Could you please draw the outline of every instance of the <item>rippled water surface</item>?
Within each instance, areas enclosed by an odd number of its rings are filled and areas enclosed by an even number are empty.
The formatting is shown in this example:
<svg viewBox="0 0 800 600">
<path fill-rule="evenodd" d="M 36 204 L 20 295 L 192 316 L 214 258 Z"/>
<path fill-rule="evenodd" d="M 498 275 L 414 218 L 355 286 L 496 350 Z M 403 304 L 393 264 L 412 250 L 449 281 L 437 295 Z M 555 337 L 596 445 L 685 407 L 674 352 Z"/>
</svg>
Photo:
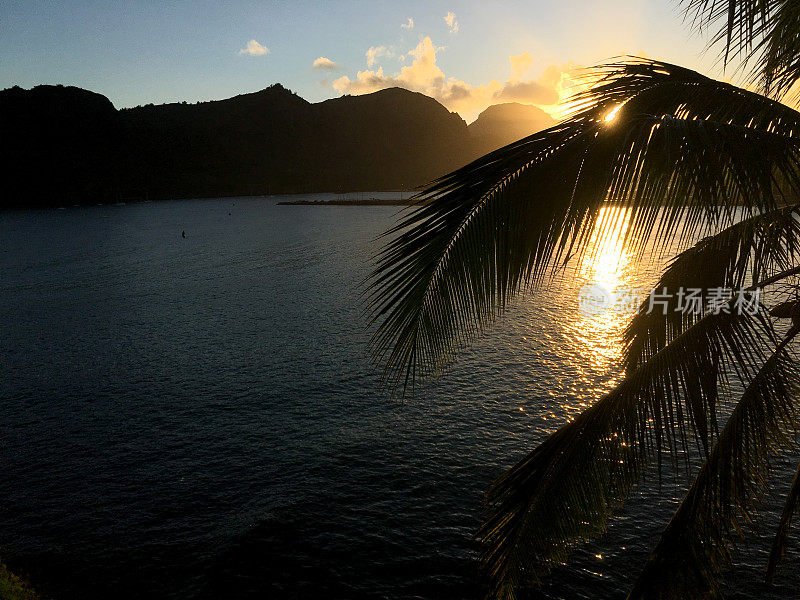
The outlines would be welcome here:
<svg viewBox="0 0 800 600">
<path fill-rule="evenodd" d="M 464 352 L 452 370 L 402 403 L 385 395 L 370 363 L 360 289 L 376 246 L 372 239 L 395 220 L 396 207 L 274 206 L 275 198 L 189 201 L 0 213 L 0 454 L 0 555 L 55 599 L 156 598 L 479 598 L 473 534 L 481 519 L 482 495 L 495 477 L 614 382 L 624 316 L 607 313 L 591 318 L 577 311 L 578 287 L 587 280 L 629 285 L 649 283 L 658 267 L 642 268 L 616 244 L 615 217 L 597 231 L 594 253 L 556 282 L 519 300 L 497 326 Z M 633 498 L 606 537 L 581 551 L 531 596 L 547 598 L 611 598 L 623 596 L 681 494 L 675 484 L 652 481 Z M 745 556 L 735 568 L 730 598 L 794 597 L 791 575 L 769 589 L 758 583 L 767 545 Z"/>
</svg>

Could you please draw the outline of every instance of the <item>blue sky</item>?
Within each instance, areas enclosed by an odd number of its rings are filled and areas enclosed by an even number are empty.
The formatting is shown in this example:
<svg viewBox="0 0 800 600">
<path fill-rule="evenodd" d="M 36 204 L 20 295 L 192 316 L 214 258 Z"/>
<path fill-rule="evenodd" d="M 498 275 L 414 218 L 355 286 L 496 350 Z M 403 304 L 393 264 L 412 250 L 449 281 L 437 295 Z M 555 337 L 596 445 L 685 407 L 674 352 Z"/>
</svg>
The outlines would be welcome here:
<svg viewBox="0 0 800 600">
<path fill-rule="evenodd" d="M 722 76 L 714 51 L 704 54 L 705 38 L 692 34 L 675 0 L 591 0 L 466 2 L 437 0 L 397 3 L 376 1 L 280 2 L 257 1 L 241 2 L 101 2 L 97 1 L 51 2 L 5 0 L 0 7 L 0 87 L 58 83 L 81 86 L 104 94 L 119 108 L 147 103 L 217 99 L 257 90 L 278 81 L 312 102 L 346 93 L 363 93 L 398 84 L 430 94 L 469 120 L 489 103 L 511 100 L 537 104 L 551 111 L 553 94 L 564 95 L 575 66 L 591 65 L 623 53 L 640 53 L 693 67 L 713 76 Z M 255 53 L 242 52 L 253 39 Z M 374 48 L 371 66 L 366 52 Z"/>
</svg>

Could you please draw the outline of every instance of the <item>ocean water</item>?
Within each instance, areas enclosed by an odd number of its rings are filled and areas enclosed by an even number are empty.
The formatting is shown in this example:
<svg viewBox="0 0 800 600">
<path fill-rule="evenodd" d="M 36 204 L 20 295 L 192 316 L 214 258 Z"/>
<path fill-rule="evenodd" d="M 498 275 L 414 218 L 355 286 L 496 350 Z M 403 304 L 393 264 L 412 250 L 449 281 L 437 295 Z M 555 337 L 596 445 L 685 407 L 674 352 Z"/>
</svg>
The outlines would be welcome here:
<svg viewBox="0 0 800 600">
<path fill-rule="evenodd" d="M 615 245 L 600 240 L 597 255 L 566 277 L 527 294 L 488 332 L 467 349 L 448 373 L 401 401 L 387 395 L 369 358 L 361 287 L 377 245 L 374 238 L 397 219 L 397 207 L 275 206 L 276 198 L 181 201 L 0 213 L 0 556 L 53 599 L 480 598 L 474 533 L 481 520 L 483 495 L 494 478 L 616 381 L 623 317 L 588 317 L 578 311 L 577 290 L 588 279 L 637 285 L 652 281 L 659 263 L 640 268 Z M 686 483 L 648 481 L 631 499 L 606 536 L 582 549 L 529 597 L 554 598 L 622 598 L 680 498 Z M 795 598 L 798 563 L 790 561 L 773 587 L 760 584 L 775 513 L 732 569 L 729 598 Z"/>
</svg>

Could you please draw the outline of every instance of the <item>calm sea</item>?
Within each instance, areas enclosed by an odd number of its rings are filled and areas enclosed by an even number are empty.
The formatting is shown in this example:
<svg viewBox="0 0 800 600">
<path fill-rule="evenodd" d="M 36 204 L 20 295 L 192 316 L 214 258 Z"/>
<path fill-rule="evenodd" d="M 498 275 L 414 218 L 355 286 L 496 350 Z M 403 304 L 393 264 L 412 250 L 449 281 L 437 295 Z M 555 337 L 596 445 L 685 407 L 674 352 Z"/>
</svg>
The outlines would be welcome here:
<svg viewBox="0 0 800 600">
<path fill-rule="evenodd" d="M 397 207 L 275 206 L 276 198 L 185 201 L 0 213 L 0 556 L 53 599 L 479 598 L 474 532 L 481 519 L 483 494 L 495 477 L 614 383 L 624 317 L 588 317 L 578 312 L 577 289 L 587 279 L 634 285 L 650 281 L 658 265 L 641 269 L 613 243 L 602 242 L 596 256 L 572 277 L 521 298 L 497 325 L 463 353 L 451 371 L 401 403 L 384 393 L 369 357 L 360 287 L 377 246 L 373 239 L 396 220 Z M 531 596 L 563 599 L 622 597 L 681 495 L 679 486 L 653 481 L 635 495 L 604 538 L 582 550 Z M 773 589 L 759 583 L 768 544 L 743 555 L 732 576 L 731 598 L 783 598 L 796 594 L 791 562 Z"/>
</svg>

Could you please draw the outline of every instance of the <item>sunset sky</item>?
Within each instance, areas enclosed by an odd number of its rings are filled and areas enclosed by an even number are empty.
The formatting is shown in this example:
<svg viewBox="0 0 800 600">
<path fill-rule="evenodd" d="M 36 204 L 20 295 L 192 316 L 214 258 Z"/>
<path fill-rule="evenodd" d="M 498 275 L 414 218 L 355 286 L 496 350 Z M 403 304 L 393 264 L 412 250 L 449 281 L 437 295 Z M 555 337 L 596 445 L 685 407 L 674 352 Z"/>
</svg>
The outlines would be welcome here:
<svg viewBox="0 0 800 600">
<path fill-rule="evenodd" d="M 431 95 L 469 121 L 488 105 L 509 100 L 538 105 L 548 110 L 568 92 L 575 67 L 595 64 L 622 54 L 640 54 L 692 67 L 713 76 L 737 79 L 731 69 L 723 73 L 714 50 L 705 54 L 706 37 L 692 33 L 675 0 L 592 0 L 469 2 L 430 0 L 423 2 L 203 2 L 103 2 L 86 0 L 62 3 L 6 0 L 0 7 L 0 88 L 55 83 L 75 85 L 105 94 L 118 108 L 148 103 L 218 99 L 258 90 L 278 81 L 312 102 L 347 94 L 357 94 L 397 85 Z"/>
</svg>

